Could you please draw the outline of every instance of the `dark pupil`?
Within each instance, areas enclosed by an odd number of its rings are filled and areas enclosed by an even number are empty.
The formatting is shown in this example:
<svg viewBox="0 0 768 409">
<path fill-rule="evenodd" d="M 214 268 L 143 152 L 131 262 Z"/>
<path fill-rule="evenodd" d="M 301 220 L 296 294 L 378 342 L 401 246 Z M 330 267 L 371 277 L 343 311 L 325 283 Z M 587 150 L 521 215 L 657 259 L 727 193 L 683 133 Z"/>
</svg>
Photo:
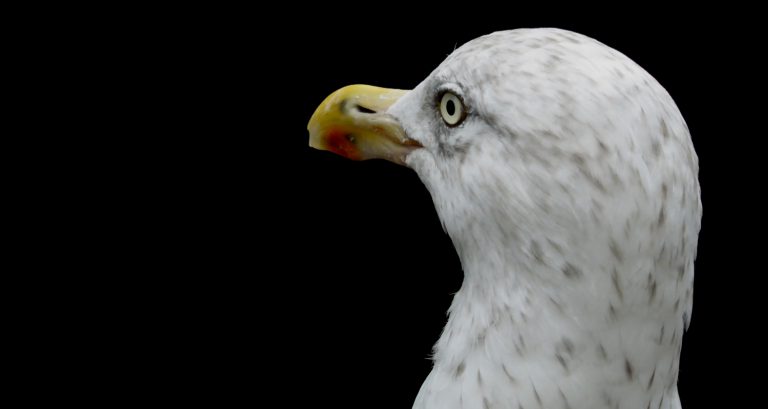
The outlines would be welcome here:
<svg viewBox="0 0 768 409">
<path fill-rule="evenodd" d="M 447 112 L 449 116 L 453 116 L 455 112 L 455 105 L 453 101 L 454 100 L 448 100 L 446 104 L 446 112 Z"/>
</svg>

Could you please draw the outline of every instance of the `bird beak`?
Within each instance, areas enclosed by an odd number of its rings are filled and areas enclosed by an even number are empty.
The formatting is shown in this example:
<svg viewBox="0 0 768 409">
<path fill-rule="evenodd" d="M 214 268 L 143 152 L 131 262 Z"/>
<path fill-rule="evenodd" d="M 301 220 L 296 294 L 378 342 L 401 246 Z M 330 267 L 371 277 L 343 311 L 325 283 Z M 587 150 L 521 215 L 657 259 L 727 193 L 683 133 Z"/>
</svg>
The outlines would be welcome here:
<svg viewBox="0 0 768 409">
<path fill-rule="evenodd" d="M 403 165 L 406 156 L 413 150 L 423 145 L 409 138 L 395 118 L 387 113 L 388 108 L 409 91 L 376 87 L 365 85 L 352 85 L 340 89 L 329 95 L 314 112 L 308 124 L 308 130 L 310 134 L 309 146 L 321 150 L 327 150 L 353 160 L 362 160 L 378 158 L 385 159 Z"/>
</svg>

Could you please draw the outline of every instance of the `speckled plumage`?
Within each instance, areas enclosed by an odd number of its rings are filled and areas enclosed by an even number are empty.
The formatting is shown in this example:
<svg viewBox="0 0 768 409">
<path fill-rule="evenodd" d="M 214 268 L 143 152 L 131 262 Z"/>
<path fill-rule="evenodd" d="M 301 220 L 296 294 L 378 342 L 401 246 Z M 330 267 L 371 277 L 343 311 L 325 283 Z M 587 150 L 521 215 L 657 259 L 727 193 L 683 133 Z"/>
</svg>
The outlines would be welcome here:
<svg viewBox="0 0 768 409">
<path fill-rule="evenodd" d="M 609 409 L 680 408 L 676 385 L 683 332 L 691 315 L 693 268 L 701 216 L 697 160 L 685 122 L 670 96 L 648 73 L 621 53 L 583 35 L 555 29 L 501 31 L 472 41 L 454 51 L 426 80 L 388 109 L 410 137 L 424 145 L 405 158 L 430 191 L 441 220 L 460 257 L 466 277 L 451 306 L 449 320 L 435 348 L 434 367 L 417 396 L 413 409 L 532 409 L 536 408 Z M 435 100 L 447 88 L 461 96 L 470 114 L 460 126 L 452 128 L 442 123 Z"/>
</svg>

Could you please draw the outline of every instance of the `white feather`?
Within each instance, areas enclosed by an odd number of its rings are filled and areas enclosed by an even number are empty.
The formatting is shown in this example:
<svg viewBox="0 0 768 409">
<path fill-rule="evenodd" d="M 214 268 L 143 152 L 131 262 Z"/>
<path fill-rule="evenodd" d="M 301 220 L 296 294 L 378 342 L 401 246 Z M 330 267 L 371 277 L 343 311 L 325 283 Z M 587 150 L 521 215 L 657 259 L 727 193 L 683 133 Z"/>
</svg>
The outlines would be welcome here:
<svg viewBox="0 0 768 409">
<path fill-rule="evenodd" d="M 693 264 L 701 216 L 697 160 L 685 122 L 670 96 L 650 75 L 624 55 L 590 38 L 561 29 L 502 31 L 471 41 L 453 52 L 426 80 L 389 109 L 410 136 L 425 146 L 406 158 L 430 191 L 439 215 L 460 256 L 466 279 L 451 305 L 448 323 L 435 347 L 434 368 L 419 392 L 413 409 L 600 408 L 680 408 L 676 386 L 682 336 L 692 305 Z M 464 122 L 456 128 L 444 126 L 437 111 L 435 94 L 448 85 L 459 91 L 470 113 Z"/>
</svg>

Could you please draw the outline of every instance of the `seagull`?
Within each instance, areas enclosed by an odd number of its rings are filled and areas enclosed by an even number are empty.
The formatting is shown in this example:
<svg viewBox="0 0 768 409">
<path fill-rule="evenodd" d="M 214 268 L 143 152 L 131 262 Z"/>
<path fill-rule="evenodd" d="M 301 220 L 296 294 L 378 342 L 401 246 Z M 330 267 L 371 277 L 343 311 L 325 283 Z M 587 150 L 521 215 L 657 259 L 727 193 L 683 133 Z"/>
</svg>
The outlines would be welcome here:
<svg viewBox="0 0 768 409">
<path fill-rule="evenodd" d="M 356 160 L 381 158 L 413 169 L 430 192 L 436 211 L 460 258 L 464 279 L 450 306 L 447 324 L 434 348 L 433 367 L 415 399 L 413 409 L 648 409 L 681 409 L 677 383 L 682 340 L 691 318 L 694 265 L 702 214 L 697 159 L 685 121 L 670 95 L 651 75 L 625 55 L 589 37 L 561 29 L 545 28 L 503 31 L 480 37 L 458 48 L 412 91 L 358 85 L 346 86 L 328 96 L 315 111 L 308 125 L 310 146 Z"/>
</svg>

